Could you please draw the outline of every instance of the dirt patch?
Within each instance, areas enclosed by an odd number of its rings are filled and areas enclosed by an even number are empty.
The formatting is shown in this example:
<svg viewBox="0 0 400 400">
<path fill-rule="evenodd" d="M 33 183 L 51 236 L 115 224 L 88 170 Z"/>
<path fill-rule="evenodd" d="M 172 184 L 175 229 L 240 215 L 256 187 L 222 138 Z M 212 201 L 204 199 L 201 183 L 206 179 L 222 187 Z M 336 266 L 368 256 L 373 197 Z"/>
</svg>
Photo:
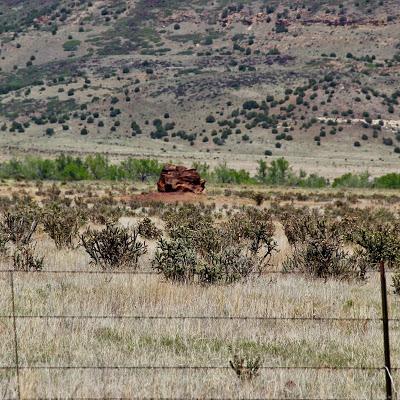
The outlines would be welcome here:
<svg viewBox="0 0 400 400">
<path fill-rule="evenodd" d="M 149 193 L 144 193 L 136 195 L 124 196 L 120 199 L 127 202 L 131 201 L 146 202 L 151 202 L 174 203 L 180 202 L 183 203 L 195 203 L 207 201 L 207 197 L 205 194 L 183 193 L 174 193 L 176 192 L 168 193 L 151 192 Z"/>
</svg>

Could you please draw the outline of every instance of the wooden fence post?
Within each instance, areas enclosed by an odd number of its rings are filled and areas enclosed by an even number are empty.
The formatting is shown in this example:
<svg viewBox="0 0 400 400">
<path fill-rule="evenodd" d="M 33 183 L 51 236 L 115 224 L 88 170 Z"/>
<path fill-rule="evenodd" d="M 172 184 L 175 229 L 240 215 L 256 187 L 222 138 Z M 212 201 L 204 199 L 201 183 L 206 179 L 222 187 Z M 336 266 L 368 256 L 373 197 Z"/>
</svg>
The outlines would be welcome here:
<svg viewBox="0 0 400 400">
<path fill-rule="evenodd" d="M 393 400 L 392 387 L 391 364 L 390 353 L 389 327 L 388 315 L 387 292 L 385 270 L 384 261 L 381 259 L 380 266 L 381 289 L 382 305 L 382 315 L 383 327 L 384 349 L 385 367 L 386 389 L 386 400 Z"/>
</svg>

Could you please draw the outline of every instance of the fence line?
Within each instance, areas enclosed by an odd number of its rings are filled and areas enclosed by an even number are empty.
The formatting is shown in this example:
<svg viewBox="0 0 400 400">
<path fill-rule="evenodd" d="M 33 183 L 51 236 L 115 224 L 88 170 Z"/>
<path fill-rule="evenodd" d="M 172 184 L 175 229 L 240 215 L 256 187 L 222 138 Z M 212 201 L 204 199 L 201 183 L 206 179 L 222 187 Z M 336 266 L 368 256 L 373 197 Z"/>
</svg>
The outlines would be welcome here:
<svg viewBox="0 0 400 400">
<path fill-rule="evenodd" d="M 6 274 L 11 272 L 19 274 L 27 274 L 31 275 L 40 274 L 85 274 L 92 275 L 90 274 L 107 275 L 156 275 L 161 276 L 163 275 L 159 272 L 151 270 L 145 271 L 139 271 L 135 270 L 131 271 L 127 270 L 120 271 L 114 270 L 50 270 L 25 271 L 23 270 L 5 269 L 0 269 L 0 274 L 2 273 Z M 249 275 L 252 275 L 262 277 L 272 274 L 283 275 L 302 275 L 307 276 L 303 271 L 264 271 L 260 273 L 258 272 L 253 272 Z M 379 274 L 379 270 L 371 270 L 366 272 L 369 274 Z M 393 274 L 397 273 L 397 271 L 386 271 L 385 274 Z M 309 279 L 318 278 L 325 278 L 324 276 L 318 277 L 314 277 L 310 276 Z"/>
<path fill-rule="evenodd" d="M 213 366 L 201 365 L 85 365 L 21 365 L 19 357 L 18 334 L 18 320 L 56 320 L 60 319 L 85 320 L 105 320 L 109 319 L 120 320 L 197 320 L 201 321 L 208 320 L 255 321 L 297 321 L 304 322 L 308 321 L 324 323 L 340 322 L 355 323 L 367 323 L 382 322 L 384 318 L 331 317 L 303 316 L 294 317 L 286 316 L 251 316 L 185 315 L 97 315 L 19 315 L 16 311 L 15 274 L 32 275 L 38 274 L 43 275 L 47 274 L 66 275 L 91 275 L 95 274 L 102 275 L 161 275 L 156 271 L 103 271 L 90 270 L 86 271 L 70 270 L 16 271 L 12 269 L 0 270 L 0 273 L 8 273 L 10 277 L 11 303 L 11 313 L 7 315 L 0 315 L 0 319 L 8 319 L 12 320 L 14 339 L 15 366 L 0 366 L 0 370 L 15 370 L 16 378 L 16 388 L 17 400 L 21 399 L 21 371 L 34 370 L 54 370 L 114 370 L 139 371 L 143 370 L 156 371 L 172 370 L 183 371 L 232 370 L 229 365 L 217 365 Z M 260 369 L 266 371 L 299 370 L 336 372 L 355 371 L 381 372 L 386 370 L 384 366 L 309 366 L 271 365 L 269 366 L 261 366 Z M 271 274 L 280 275 L 298 275 L 304 273 L 300 271 L 266 271 L 260 276 L 267 276 Z M 400 318 L 390 318 L 387 322 L 400 322 Z M 400 371 L 400 367 L 394 367 L 392 371 Z M 329 399 L 307 399 L 302 400 L 331 400 Z M 379 271 L 372 270 L 367 273 L 379 273 Z M 280 400 L 269 398 L 267 400 Z M 341 400 L 354 400 L 347 398 Z M 284 400 L 291 400 L 286 398 Z"/>
</svg>

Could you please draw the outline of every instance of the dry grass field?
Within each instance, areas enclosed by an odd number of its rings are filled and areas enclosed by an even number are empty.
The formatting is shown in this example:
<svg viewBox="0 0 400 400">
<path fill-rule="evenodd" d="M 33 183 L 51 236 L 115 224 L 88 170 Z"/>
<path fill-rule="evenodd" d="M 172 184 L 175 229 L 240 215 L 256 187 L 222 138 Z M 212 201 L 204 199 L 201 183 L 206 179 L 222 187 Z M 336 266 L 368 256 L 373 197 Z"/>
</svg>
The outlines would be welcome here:
<svg viewBox="0 0 400 400">
<path fill-rule="evenodd" d="M 318 278 L 302 273 L 283 273 L 283 261 L 293 253 L 278 218 L 274 217 L 275 237 L 279 251 L 273 255 L 270 265 L 261 275 L 255 274 L 231 284 L 208 284 L 173 282 L 154 271 L 151 261 L 157 248 L 157 241 L 145 239 L 149 252 L 142 257 L 136 270 L 116 269 L 109 271 L 92 264 L 83 247 L 58 249 L 41 225 L 34 235 L 35 255 L 45 257 L 42 272 L 15 271 L 12 258 L 3 254 L 0 269 L 0 367 L 14 367 L 16 363 L 12 312 L 11 275 L 14 283 L 16 326 L 18 347 L 20 398 L 188 398 L 211 399 L 252 398 L 275 399 L 384 399 L 383 346 L 379 274 L 369 271 L 366 280 Z M 141 193 L 152 190 L 144 184 L 128 195 L 124 184 L 90 183 L 69 183 L 58 186 L 57 202 L 66 197 L 94 204 L 110 190 L 115 201 L 110 207 L 126 206 L 119 219 L 120 226 L 135 225 L 147 214 L 159 228 L 166 229 L 163 211 L 174 207 L 173 203 L 150 203 Z M 334 204 L 340 211 L 339 199 L 356 210 L 383 207 L 387 210 L 397 210 L 400 202 L 393 192 L 354 191 L 277 189 L 267 192 L 272 199 L 261 206 L 270 209 L 290 206 L 299 209 L 305 206 L 327 209 Z M 254 206 L 254 201 L 238 195 L 245 189 L 237 187 L 209 187 L 208 194 L 196 197 L 181 196 L 179 200 L 212 205 L 223 221 L 244 206 Z M 18 203 L 29 195 L 43 207 L 55 191 L 46 183 L 40 189 L 29 183 L 3 182 L 0 189 L 3 196 L 13 194 Z M 240 380 L 229 364 L 237 355 L 249 360 L 260 358 L 259 374 L 250 380 Z M 0 396 L 5 399 L 18 398 L 16 370 L 11 368 L 0 371 Z M 390 326 L 393 367 L 398 367 L 400 340 L 399 321 L 391 321 Z M 388 290 L 390 318 L 400 319 L 400 299 L 391 286 Z M 400 376 L 394 369 L 393 380 L 397 389 Z M 90 222 L 91 227 L 102 229 L 102 224 Z M 393 283 L 389 272 L 388 283 Z"/>
</svg>

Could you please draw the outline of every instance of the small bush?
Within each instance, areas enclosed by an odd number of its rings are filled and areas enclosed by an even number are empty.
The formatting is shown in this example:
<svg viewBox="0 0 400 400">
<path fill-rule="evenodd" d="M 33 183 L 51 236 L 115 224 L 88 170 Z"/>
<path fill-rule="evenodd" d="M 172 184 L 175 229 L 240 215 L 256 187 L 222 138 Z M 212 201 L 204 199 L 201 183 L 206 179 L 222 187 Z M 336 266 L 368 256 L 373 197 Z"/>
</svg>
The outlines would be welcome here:
<svg viewBox="0 0 400 400">
<path fill-rule="evenodd" d="M 387 145 L 388 146 L 392 146 L 393 144 L 393 139 L 391 138 L 383 138 L 383 144 Z"/>
<path fill-rule="evenodd" d="M 39 218 L 35 212 L 31 210 L 21 209 L 15 209 L 17 210 L 6 212 L 5 214 L 0 222 L 0 229 L 1 237 L 8 242 L 11 242 L 16 245 L 26 245 L 30 243 L 31 239 L 37 228 Z"/>
<path fill-rule="evenodd" d="M 244 211 L 238 213 L 232 216 L 223 226 L 223 235 L 226 246 L 233 244 L 237 245 L 241 244 L 246 254 L 250 255 L 255 260 L 258 272 L 261 272 L 269 266 L 272 256 L 277 250 L 277 244 L 273 236 L 275 231 L 271 215 L 268 211 L 254 208 L 249 208 Z"/>
<path fill-rule="evenodd" d="M 207 262 L 200 263 L 197 270 L 198 278 L 201 283 L 206 283 L 210 284 L 215 283 L 233 283 L 250 275 L 255 269 L 257 265 L 256 260 L 250 255 L 245 254 L 240 246 L 231 245 L 231 246 L 224 248 L 217 252 L 212 252 L 207 258 Z"/>
<path fill-rule="evenodd" d="M 397 189 L 400 188 L 400 174 L 396 173 L 389 173 L 382 176 L 375 178 L 373 184 L 374 182 L 374 187 L 379 188 Z"/>
<path fill-rule="evenodd" d="M 78 50 L 79 45 L 80 47 L 81 41 L 72 39 L 67 41 L 63 44 L 64 51 L 66 51 L 70 52 Z"/>
<path fill-rule="evenodd" d="M 335 178 L 332 184 L 332 187 L 344 187 L 365 188 L 370 187 L 372 186 L 372 182 L 370 182 L 370 176 L 368 172 L 364 172 L 364 173 L 357 174 L 347 173 L 339 177 Z"/>
<path fill-rule="evenodd" d="M 4 255 L 3 256 L 7 254 L 7 242 L 8 244 L 7 238 L 2 235 L 0 235 L 0 255 Z"/>
<path fill-rule="evenodd" d="M 54 205 L 45 210 L 43 217 L 44 230 L 54 241 L 57 248 L 67 247 L 72 248 L 74 239 L 78 237 L 79 229 L 83 224 L 85 219 L 82 213 L 78 210 L 65 207 L 61 207 L 58 205 Z"/>
<path fill-rule="evenodd" d="M 265 195 L 263 193 L 259 192 L 255 193 L 254 192 L 253 198 L 256 203 L 257 206 L 261 206 L 265 199 Z"/>
<path fill-rule="evenodd" d="M 147 217 L 146 217 L 142 220 L 141 220 L 138 226 L 138 230 L 140 235 L 145 238 L 150 240 L 159 239 L 162 235 L 162 231 L 156 227 L 155 223 L 151 221 L 151 219 Z"/>
<path fill-rule="evenodd" d="M 380 261 L 387 262 L 392 267 L 398 267 L 400 264 L 400 225 L 387 222 L 383 223 L 374 221 L 368 221 L 364 220 L 361 226 L 356 229 L 353 229 L 349 235 L 349 239 L 355 244 L 361 247 L 366 254 L 371 264 L 376 266 Z"/>
<path fill-rule="evenodd" d="M 392 285 L 394 293 L 394 294 L 399 295 L 400 295 L 400 272 L 397 272 L 393 275 L 392 280 Z"/>
<path fill-rule="evenodd" d="M 123 213 L 120 207 L 113 207 L 108 205 L 99 203 L 95 203 L 93 207 L 89 210 L 88 215 L 88 219 L 92 222 L 97 224 L 108 225 L 113 225 L 117 224 Z"/>
<path fill-rule="evenodd" d="M 339 242 L 329 238 L 305 242 L 295 246 L 293 251 L 293 255 L 284 262 L 284 270 L 289 271 L 296 271 L 303 272 L 313 277 L 326 279 L 330 278 L 343 279 L 365 279 L 365 274 L 368 268 L 368 264 L 365 259 L 358 255 L 352 255 L 343 250 Z"/>
<path fill-rule="evenodd" d="M 196 251 L 188 246 L 187 242 L 181 239 L 175 239 L 168 241 L 160 238 L 158 245 L 152 264 L 153 268 L 159 272 L 162 273 L 165 278 L 172 281 L 189 283 L 193 281 L 197 270 L 198 261 Z"/>
<path fill-rule="evenodd" d="M 46 135 L 49 136 L 53 136 L 54 134 L 55 133 L 53 128 L 47 128 L 46 131 Z"/>
<path fill-rule="evenodd" d="M 109 225 L 104 229 L 100 231 L 88 229 L 81 235 L 81 241 L 82 245 L 91 258 L 91 263 L 100 267 L 105 270 L 119 268 L 137 268 L 140 257 L 147 252 L 147 247 L 145 243 L 138 240 L 138 231 L 135 229 L 126 228 Z"/>
<path fill-rule="evenodd" d="M 209 208 L 188 205 L 166 212 L 163 217 L 166 222 L 167 231 L 171 237 L 171 241 L 160 240 L 153 263 L 153 267 L 168 279 L 189 282 L 195 282 L 207 284 L 214 283 L 232 283 L 247 277 L 253 272 L 261 272 L 268 266 L 272 255 L 276 248 L 276 243 L 273 238 L 274 227 L 269 213 L 255 209 L 250 209 L 237 213 L 226 222 L 216 222 Z M 180 221 L 179 225 L 175 221 Z"/>
<path fill-rule="evenodd" d="M 255 357 L 243 357 L 235 354 L 233 358 L 230 362 L 230 366 L 235 372 L 238 378 L 242 381 L 251 381 L 259 375 L 259 370 L 261 366 L 261 359 L 259 356 Z"/>
<path fill-rule="evenodd" d="M 18 246 L 15 250 L 13 254 L 13 265 L 15 270 L 22 271 L 41 271 L 44 266 L 44 258 L 36 257 L 34 253 L 35 248 L 31 245 L 27 245 L 23 246 Z"/>
<path fill-rule="evenodd" d="M 369 264 L 367 258 L 362 254 L 357 252 L 352 254 L 344 250 L 344 243 L 345 239 L 343 229 L 343 224 L 337 221 L 333 221 L 328 218 L 314 211 L 296 215 L 292 214 L 283 217 L 283 223 L 286 235 L 290 244 L 292 245 L 293 254 L 286 259 L 283 266 L 285 271 L 297 271 L 302 272 L 313 277 L 326 279 L 330 278 L 343 279 L 364 279 Z"/>
</svg>

